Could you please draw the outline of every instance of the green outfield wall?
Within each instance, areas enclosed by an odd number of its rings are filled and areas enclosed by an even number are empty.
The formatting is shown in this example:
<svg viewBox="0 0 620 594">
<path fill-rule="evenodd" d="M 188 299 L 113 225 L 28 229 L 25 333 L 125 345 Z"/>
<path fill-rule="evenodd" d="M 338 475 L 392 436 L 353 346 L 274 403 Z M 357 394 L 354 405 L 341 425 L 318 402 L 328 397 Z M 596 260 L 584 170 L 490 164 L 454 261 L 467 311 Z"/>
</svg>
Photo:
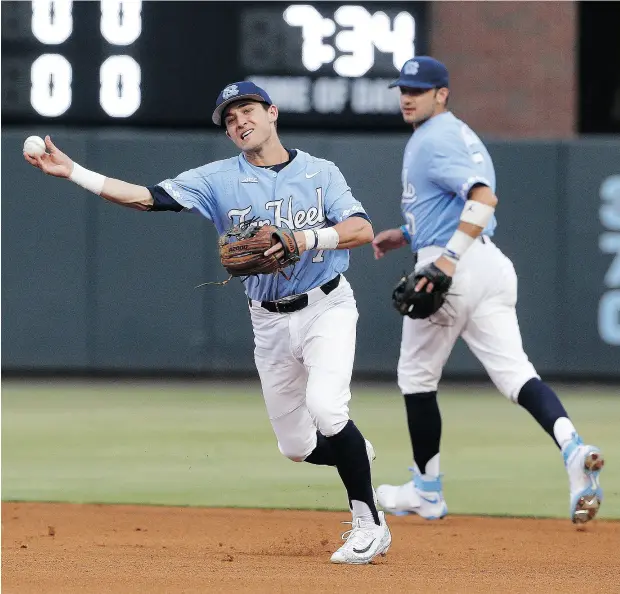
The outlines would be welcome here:
<svg viewBox="0 0 620 594">
<path fill-rule="evenodd" d="M 44 373 L 200 374 L 253 373 L 251 327 L 240 283 L 194 289 L 199 283 L 226 278 L 218 262 L 215 230 L 202 218 L 188 213 L 141 213 L 111 205 L 66 181 L 47 177 L 24 162 L 21 152 L 24 137 L 50 133 L 59 147 L 85 167 L 132 182 L 149 185 L 203 163 L 234 155 L 234 146 L 221 134 L 135 131 L 3 128 L 2 135 L 2 363 L 5 374 Z M 495 241 L 513 261 L 520 279 L 518 311 L 526 351 L 541 373 L 568 378 L 620 379 L 620 139 L 616 137 L 565 141 L 486 141 L 496 165 L 499 224 Z M 365 135 L 283 133 L 284 144 L 334 161 L 341 168 L 354 192 L 369 212 L 376 231 L 400 224 L 400 165 L 407 134 Z M 354 250 L 348 277 L 356 293 L 360 313 L 356 373 L 394 376 L 400 340 L 400 319 L 390 305 L 391 290 L 402 271 L 410 268 L 410 255 L 404 250 L 375 263 L 370 246 Z M 483 369 L 462 344 L 458 344 L 448 364 L 445 376 L 483 376 Z"/>
</svg>

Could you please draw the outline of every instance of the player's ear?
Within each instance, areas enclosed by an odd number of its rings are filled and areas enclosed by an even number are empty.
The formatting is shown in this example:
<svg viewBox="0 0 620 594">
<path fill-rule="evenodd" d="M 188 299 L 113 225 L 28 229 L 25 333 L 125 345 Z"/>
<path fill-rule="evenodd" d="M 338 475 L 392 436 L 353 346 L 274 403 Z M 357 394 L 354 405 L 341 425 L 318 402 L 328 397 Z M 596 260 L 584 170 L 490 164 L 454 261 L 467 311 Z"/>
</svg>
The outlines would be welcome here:
<svg viewBox="0 0 620 594">
<path fill-rule="evenodd" d="M 441 87 L 436 91 L 436 95 L 439 100 L 439 103 L 444 106 L 447 105 L 449 93 L 449 89 L 445 87 Z"/>
<path fill-rule="evenodd" d="M 270 105 L 267 111 L 268 117 L 269 122 L 272 123 L 277 121 L 279 113 L 278 109 L 276 105 Z"/>
</svg>

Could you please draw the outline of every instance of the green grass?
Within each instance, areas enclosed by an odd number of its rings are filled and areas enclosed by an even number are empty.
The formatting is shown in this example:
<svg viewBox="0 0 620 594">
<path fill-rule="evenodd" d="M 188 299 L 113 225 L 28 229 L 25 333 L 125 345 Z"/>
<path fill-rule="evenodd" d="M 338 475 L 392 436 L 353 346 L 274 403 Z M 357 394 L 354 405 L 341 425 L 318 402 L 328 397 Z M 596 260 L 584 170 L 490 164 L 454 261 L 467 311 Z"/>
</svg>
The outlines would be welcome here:
<svg viewBox="0 0 620 594">
<path fill-rule="evenodd" d="M 248 383 L 227 387 L 217 383 L 131 382 L 65 383 L 4 382 L 2 396 L 2 500 L 122 503 L 287 508 L 341 509 L 347 506 L 337 474 L 333 469 L 293 463 L 281 456 L 267 419 L 258 383 Z M 494 389 L 445 388 L 440 395 L 444 424 L 442 459 L 446 496 L 451 513 L 555 516 L 566 517 L 568 507 L 567 481 L 560 454 L 552 442 L 524 410 L 505 401 Z M 351 407 L 352 417 L 377 450 L 378 457 L 373 470 L 375 484 L 405 482 L 411 455 L 405 424 L 403 402 L 394 385 L 355 387 Z M 606 498 L 600 513 L 602 518 L 620 518 L 620 436 L 620 397 L 616 388 L 561 389 L 562 399 L 584 439 L 602 448 L 608 460 L 602 480 Z"/>
</svg>

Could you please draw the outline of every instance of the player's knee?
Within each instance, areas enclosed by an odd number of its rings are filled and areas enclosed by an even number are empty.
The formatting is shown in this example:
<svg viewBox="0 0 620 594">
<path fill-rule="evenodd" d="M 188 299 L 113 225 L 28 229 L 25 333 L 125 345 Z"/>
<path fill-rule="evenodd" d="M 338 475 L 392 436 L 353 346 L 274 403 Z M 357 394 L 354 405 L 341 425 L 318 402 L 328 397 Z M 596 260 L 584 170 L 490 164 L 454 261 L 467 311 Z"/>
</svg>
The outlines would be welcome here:
<svg viewBox="0 0 620 594">
<path fill-rule="evenodd" d="M 334 392 L 328 395 L 324 392 L 310 391 L 307 394 L 306 403 L 309 413 L 315 425 L 320 432 L 327 437 L 332 436 L 340 432 L 349 419 L 348 398 L 345 393 Z"/>
<path fill-rule="evenodd" d="M 308 451 L 308 447 L 302 443 L 294 443 L 294 442 L 282 444 L 281 442 L 278 442 L 278 447 L 280 452 L 286 457 L 291 460 L 295 462 L 303 462 L 307 456 L 312 452 L 312 448 Z"/>
<path fill-rule="evenodd" d="M 533 369 L 525 369 L 523 373 L 515 374 L 507 374 L 502 377 L 492 377 L 493 382 L 497 388 L 506 398 L 514 403 L 518 403 L 518 397 L 522 387 L 528 381 L 534 377 L 540 379 L 540 378 Z"/>
<path fill-rule="evenodd" d="M 339 418 L 326 420 L 319 425 L 317 421 L 317 426 L 319 427 L 319 431 L 326 437 L 331 437 L 337 434 L 342 430 L 349 420 L 348 414 L 347 416 L 340 416 Z"/>
<path fill-rule="evenodd" d="M 330 437 L 340 432 L 349 420 L 348 407 L 346 409 L 336 411 L 328 409 L 321 409 L 310 413 L 318 430 L 326 437 Z"/>
</svg>

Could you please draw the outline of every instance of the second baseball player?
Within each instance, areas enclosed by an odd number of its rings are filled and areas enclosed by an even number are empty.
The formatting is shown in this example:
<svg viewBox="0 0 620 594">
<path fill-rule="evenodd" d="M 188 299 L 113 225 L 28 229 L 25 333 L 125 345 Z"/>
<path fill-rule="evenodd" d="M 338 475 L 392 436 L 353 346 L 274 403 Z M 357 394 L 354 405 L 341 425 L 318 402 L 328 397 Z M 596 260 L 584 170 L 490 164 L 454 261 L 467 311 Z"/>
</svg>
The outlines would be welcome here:
<svg viewBox="0 0 620 594">
<path fill-rule="evenodd" d="M 449 288 L 444 306 L 425 319 L 404 316 L 398 372 L 398 384 L 404 396 L 414 461 L 411 481 L 401 485 L 381 485 L 376 492 L 383 509 L 396 513 L 415 513 L 429 519 L 440 518 L 447 514 L 440 470 L 440 444 L 442 424 L 437 398 L 438 385 L 445 364 L 458 337 L 462 337 L 481 363 L 500 392 L 510 400 L 526 409 L 550 436 L 561 451 L 568 476 L 570 516 L 575 523 L 588 522 L 598 513 L 603 496 L 598 475 L 603 466 L 603 456 L 597 447 L 584 444 L 555 392 L 542 381 L 524 351 L 516 313 L 517 279 L 513 264 L 492 241 L 497 225 L 495 210 L 498 203 L 494 167 L 487 149 L 471 128 L 452 114 L 447 107 L 450 93 L 448 71 L 442 63 L 428 56 L 419 56 L 405 63 L 398 79 L 391 86 L 400 88 L 400 106 L 404 121 L 413 127 L 413 134 L 407 144 L 403 161 L 401 206 L 405 225 L 380 232 L 372 242 L 376 259 L 395 249 L 409 246 L 416 256 L 415 291 L 433 292 L 439 286 Z"/>
</svg>

